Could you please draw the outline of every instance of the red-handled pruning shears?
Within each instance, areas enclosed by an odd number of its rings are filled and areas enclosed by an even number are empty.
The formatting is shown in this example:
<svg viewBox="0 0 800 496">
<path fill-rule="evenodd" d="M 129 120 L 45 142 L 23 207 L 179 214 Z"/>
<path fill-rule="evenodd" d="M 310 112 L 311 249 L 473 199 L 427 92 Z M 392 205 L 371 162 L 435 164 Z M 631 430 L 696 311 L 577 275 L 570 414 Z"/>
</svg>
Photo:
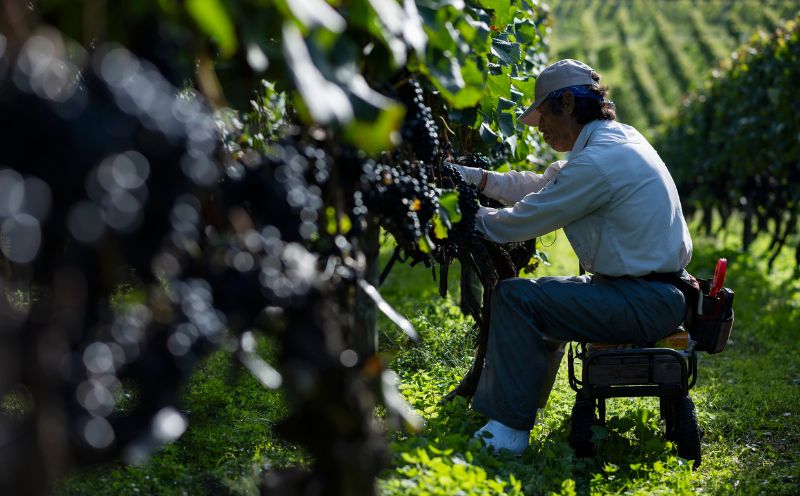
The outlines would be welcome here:
<svg viewBox="0 0 800 496">
<path fill-rule="evenodd" d="M 722 288 L 726 273 L 727 264 L 727 260 L 724 258 L 720 258 L 716 265 L 711 288 L 709 292 L 709 296 L 714 297 Z"/>
</svg>

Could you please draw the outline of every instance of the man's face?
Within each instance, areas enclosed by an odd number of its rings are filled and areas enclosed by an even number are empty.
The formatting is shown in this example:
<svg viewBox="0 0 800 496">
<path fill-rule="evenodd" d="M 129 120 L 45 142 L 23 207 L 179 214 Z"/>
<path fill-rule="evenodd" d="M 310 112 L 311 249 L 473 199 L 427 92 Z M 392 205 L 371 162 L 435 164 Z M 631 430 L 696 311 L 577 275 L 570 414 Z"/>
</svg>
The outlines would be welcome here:
<svg viewBox="0 0 800 496">
<path fill-rule="evenodd" d="M 561 113 L 557 114 L 552 111 L 553 100 L 547 100 L 540 105 L 539 110 L 541 111 L 538 127 L 546 143 L 550 145 L 555 151 L 564 152 L 572 150 L 574 144 L 577 138 L 577 133 L 575 130 L 577 123 L 564 106 L 562 105 Z"/>
</svg>

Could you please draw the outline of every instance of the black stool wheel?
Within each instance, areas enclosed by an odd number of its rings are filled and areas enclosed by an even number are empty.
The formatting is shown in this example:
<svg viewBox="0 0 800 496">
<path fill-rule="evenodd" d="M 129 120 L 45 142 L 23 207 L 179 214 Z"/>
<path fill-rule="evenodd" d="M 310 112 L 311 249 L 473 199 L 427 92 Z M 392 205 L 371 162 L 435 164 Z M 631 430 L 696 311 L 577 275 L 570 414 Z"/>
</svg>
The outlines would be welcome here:
<svg viewBox="0 0 800 496">
<path fill-rule="evenodd" d="M 578 457 L 588 457 L 594 455 L 594 446 L 591 440 L 592 436 L 591 426 L 595 424 L 594 407 L 594 400 L 578 399 L 575 403 L 572 410 L 571 425 L 571 431 L 569 441 L 571 446 Z"/>
<path fill-rule="evenodd" d="M 676 401 L 672 398 L 660 397 L 660 414 L 665 426 L 665 437 L 669 440 L 674 442 L 676 440 L 675 435 L 675 409 Z"/>
<path fill-rule="evenodd" d="M 701 433 L 699 428 L 694 404 L 691 398 L 688 396 L 679 397 L 675 402 L 674 409 L 675 414 L 674 435 L 678 450 L 679 456 L 685 459 L 694 461 L 693 467 L 697 468 L 701 462 Z"/>
</svg>

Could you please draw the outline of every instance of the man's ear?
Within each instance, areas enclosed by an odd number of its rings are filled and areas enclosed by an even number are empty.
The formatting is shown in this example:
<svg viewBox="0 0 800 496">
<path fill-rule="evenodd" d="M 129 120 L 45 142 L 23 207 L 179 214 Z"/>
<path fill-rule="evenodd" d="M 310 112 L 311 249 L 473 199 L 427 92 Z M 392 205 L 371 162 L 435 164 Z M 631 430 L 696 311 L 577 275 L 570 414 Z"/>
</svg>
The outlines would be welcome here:
<svg viewBox="0 0 800 496">
<path fill-rule="evenodd" d="M 568 115 L 572 115 L 573 111 L 575 107 L 575 100 L 574 95 L 568 90 L 563 93 L 561 101 L 564 112 Z"/>
</svg>

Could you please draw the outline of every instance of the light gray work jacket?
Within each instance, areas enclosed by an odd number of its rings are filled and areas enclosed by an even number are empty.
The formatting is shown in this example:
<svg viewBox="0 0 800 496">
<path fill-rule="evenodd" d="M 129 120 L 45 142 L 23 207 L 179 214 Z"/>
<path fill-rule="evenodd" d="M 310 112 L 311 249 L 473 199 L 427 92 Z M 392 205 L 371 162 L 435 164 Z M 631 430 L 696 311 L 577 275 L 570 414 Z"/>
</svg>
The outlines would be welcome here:
<svg viewBox="0 0 800 496">
<path fill-rule="evenodd" d="M 491 173 L 483 193 L 512 206 L 500 209 L 480 207 L 476 220 L 476 229 L 490 239 L 500 243 L 527 240 L 563 228 L 584 269 L 590 272 L 610 276 L 639 276 L 654 272 L 674 272 L 685 268 L 691 258 L 692 244 L 674 182 L 667 168 L 655 150 L 640 133 L 631 127 L 614 121 L 597 120 L 583 126 L 567 162 L 554 162 L 543 175 L 527 173 Z"/>
</svg>

